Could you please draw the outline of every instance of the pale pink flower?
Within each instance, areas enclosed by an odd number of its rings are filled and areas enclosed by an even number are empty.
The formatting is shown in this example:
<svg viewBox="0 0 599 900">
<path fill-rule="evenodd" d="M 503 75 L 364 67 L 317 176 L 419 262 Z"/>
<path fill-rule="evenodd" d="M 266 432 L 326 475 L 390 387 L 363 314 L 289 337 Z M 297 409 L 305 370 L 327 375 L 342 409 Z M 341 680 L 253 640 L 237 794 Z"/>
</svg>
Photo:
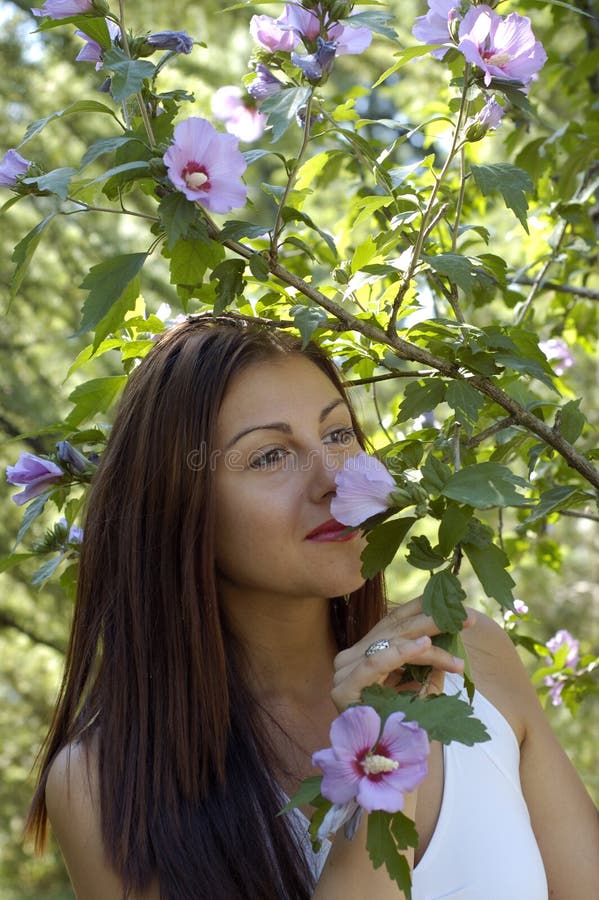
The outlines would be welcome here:
<svg viewBox="0 0 599 900">
<path fill-rule="evenodd" d="M 282 27 L 280 22 L 269 16 L 265 15 L 255 15 L 251 17 L 249 29 L 251 35 L 255 42 L 273 53 L 278 51 L 291 52 L 298 42 L 298 38 L 294 32 Z"/>
<path fill-rule="evenodd" d="M 564 663 L 564 667 L 575 670 L 578 664 L 580 658 L 579 653 L 579 641 L 572 636 L 566 629 L 559 629 L 553 637 L 546 642 L 547 649 L 554 655 L 565 646 L 568 648 Z M 557 706 L 561 704 L 562 700 L 561 696 L 565 682 L 557 675 L 545 675 L 544 684 L 550 688 L 549 693 L 552 701 L 552 705 Z"/>
<path fill-rule="evenodd" d="M 247 188 L 240 179 L 247 166 L 245 160 L 238 148 L 238 141 L 232 134 L 219 134 L 207 120 L 197 117 L 192 117 L 176 125 L 173 142 L 164 155 L 164 159 L 170 180 L 177 189 L 183 192 L 189 200 L 198 202 L 212 212 L 227 213 L 244 205 L 247 199 Z"/>
<path fill-rule="evenodd" d="M 323 796 L 339 806 L 344 806 L 354 800 L 368 812 L 381 810 L 392 813 L 400 811 L 404 804 L 404 795 L 414 790 L 424 780 L 428 771 L 427 758 L 430 748 L 427 733 L 414 722 L 406 721 L 403 711 L 392 713 L 387 719 L 381 733 L 381 720 L 377 712 L 370 706 L 349 707 L 333 721 L 330 731 L 331 747 L 313 753 L 312 764 L 323 771 L 321 790 Z"/>
<path fill-rule="evenodd" d="M 94 11 L 91 0 L 46 0 L 42 8 L 32 8 L 31 11 L 36 17 L 45 16 L 57 20 Z"/>
<path fill-rule="evenodd" d="M 15 466 L 6 466 L 6 478 L 9 484 L 25 486 L 25 490 L 13 496 L 12 500 L 20 506 L 28 502 L 41 494 L 49 487 L 61 479 L 65 474 L 63 470 L 51 460 L 37 456 L 28 452 L 22 452 Z"/>
<path fill-rule="evenodd" d="M 420 41 L 425 44 L 443 44 L 447 46 L 431 52 L 434 57 L 441 60 L 453 43 L 449 29 L 452 21 L 457 17 L 456 4 L 456 0 L 428 0 L 429 9 L 426 15 L 418 17 L 412 30 L 412 34 Z"/>
<path fill-rule="evenodd" d="M 557 375 L 561 376 L 566 370 L 574 365 L 574 359 L 570 350 L 566 342 L 560 338 L 551 338 L 539 343 L 539 347 L 542 351 L 549 361 L 553 362 L 554 369 Z"/>
<path fill-rule="evenodd" d="M 16 187 L 18 178 L 26 173 L 31 165 L 30 161 L 24 158 L 13 148 L 8 150 L 0 162 L 0 186 L 5 187 Z"/>
<path fill-rule="evenodd" d="M 350 457 L 336 475 L 335 479 L 337 488 L 335 497 L 331 500 L 331 515 L 340 523 L 350 526 L 357 526 L 371 517 L 388 509 L 392 503 L 392 493 L 397 487 L 396 482 L 383 464 L 377 459 L 363 451 L 355 456 Z"/>
<path fill-rule="evenodd" d="M 103 49 L 99 43 L 80 30 L 76 30 L 75 34 L 80 37 L 85 41 L 85 45 L 79 52 L 76 57 L 76 61 L 85 61 L 95 63 L 96 70 L 101 69 L 103 64 Z M 120 37 L 121 32 L 119 26 L 110 20 L 106 20 L 106 23 L 110 37 L 113 42 Z"/>
<path fill-rule="evenodd" d="M 489 86 L 493 77 L 515 80 L 525 85 L 529 83 L 545 63 L 547 56 L 541 43 L 535 39 L 529 18 L 513 13 L 504 18 L 493 11 L 488 5 L 472 6 L 461 22 L 458 30 L 459 42 L 457 49 L 462 52 L 466 59 L 484 71 L 484 83 Z"/>
<path fill-rule="evenodd" d="M 266 116 L 258 111 L 252 100 L 248 98 L 251 105 L 247 105 L 240 87 L 233 85 L 228 85 L 218 89 L 212 97 L 212 111 L 215 117 L 225 122 L 226 130 L 244 142 L 253 142 L 262 136 L 266 123 Z"/>
</svg>

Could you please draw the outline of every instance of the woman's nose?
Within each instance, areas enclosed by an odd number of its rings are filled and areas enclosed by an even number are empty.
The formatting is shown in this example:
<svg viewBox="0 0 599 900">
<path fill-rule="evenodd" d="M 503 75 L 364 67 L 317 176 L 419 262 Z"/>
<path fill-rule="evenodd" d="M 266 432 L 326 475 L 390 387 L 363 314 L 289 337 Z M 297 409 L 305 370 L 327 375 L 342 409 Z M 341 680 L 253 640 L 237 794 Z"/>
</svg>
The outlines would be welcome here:
<svg viewBox="0 0 599 900">
<path fill-rule="evenodd" d="M 339 452 L 339 449 L 331 449 L 325 446 L 311 454 L 309 475 L 311 499 L 315 502 L 319 502 L 323 499 L 333 497 L 336 491 L 336 483 L 335 479 L 338 471 L 342 468 L 347 454 Z"/>
</svg>

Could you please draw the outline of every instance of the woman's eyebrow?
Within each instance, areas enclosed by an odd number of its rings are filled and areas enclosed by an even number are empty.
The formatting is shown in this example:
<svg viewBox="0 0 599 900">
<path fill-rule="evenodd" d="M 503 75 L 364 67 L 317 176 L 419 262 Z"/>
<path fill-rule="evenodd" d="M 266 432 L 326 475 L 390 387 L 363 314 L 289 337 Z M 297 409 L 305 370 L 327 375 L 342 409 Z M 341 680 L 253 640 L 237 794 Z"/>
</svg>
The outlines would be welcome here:
<svg viewBox="0 0 599 900">
<path fill-rule="evenodd" d="M 227 450 L 243 437 L 252 432 L 260 430 L 276 430 L 288 434 L 292 434 L 292 428 L 288 423 L 282 422 L 273 422 L 264 424 L 248 427 L 240 431 L 229 441 L 225 447 L 225 451 Z M 341 396 L 327 404 L 323 409 L 319 415 L 319 423 L 322 423 L 333 410 L 340 405 L 346 405 L 345 401 Z"/>
</svg>

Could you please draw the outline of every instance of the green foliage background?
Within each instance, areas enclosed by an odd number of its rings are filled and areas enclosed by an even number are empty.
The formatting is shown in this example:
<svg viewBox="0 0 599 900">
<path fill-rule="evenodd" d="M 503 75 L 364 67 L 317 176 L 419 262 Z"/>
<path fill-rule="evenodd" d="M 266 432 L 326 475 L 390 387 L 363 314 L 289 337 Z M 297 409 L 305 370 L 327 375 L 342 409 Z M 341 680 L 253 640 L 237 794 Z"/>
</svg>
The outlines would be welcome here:
<svg viewBox="0 0 599 900">
<path fill-rule="evenodd" d="M 540 196 L 549 198 L 531 217 L 529 235 L 505 209 L 477 198 L 474 211 L 491 232 L 493 251 L 519 268 L 523 281 L 531 275 L 527 267 L 539 254 L 548 235 L 560 227 L 555 211 L 566 213 L 573 237 L 557 250 L 553 272 L 559 282 L 585 285 L 588 297 L 550 289 L 537 295 L 534 326 L 543 337 L 564 336 L 573 347 L 576 363 L 560 383 L 566 399 L 580 398 L 589 423 L 585 448 L 596 446 L 599 407 L 595 388 L 599 374 L 596 349 L 599 278 L 596 273 L 597 203 L 584 206 L 573 199 L 575 171 L 586 171 L 589 186 L 598 175 L 596 118 L 599 105 L 599 5 L 591 0 L 563 6 L 525 0 L 510 7 L 533 18 L 535 31 L 550 55 L 549 64 L 533 88 L 538 121 L 506 123 L 507 149 L 495 137 L 476 146 L 480 162 L 510 160 L 538 176 Z M 0 337 L 1 463 L 13 463 L 22 449 L 45 455 L 53 446 L 40 435 L 19 441 L 15 437 L 58 421 L 70 410 L 66 397 L 84 378 L 119 372 L 109 354 L 96 360 L 92 374 L 78 371 L 64 384 L 66 365 L 88 341 L 77 337 L 83 293 L 79 286 L 88 268 L 115 253 L 140 250 L 139 231 L 129 218 L 69 216 L 52 225 L 54 236 L 42 243 L 9 311 L 8 290 L 13 268 L 10 258 L 14 244 L 44 216 L 45 199 L 18 204 L 3 217 L 0 240 L 3 328 Z M 25 564 L 3 576 L 0 617 L 0 893 L 4 899 L 71 897 L 61 861 L 53 850 L 39 860 L 22 844 L 21 831 L 32 784 L 30 769 L 47 724 L 60 676 L 71 606 L 67 593 L 51 581 L 38 593 L 28 583 L 36 566 Z M 513 513 L 506 535 L 519 597 L 528 603 L 532 620 L 523 630 L 544 642 L 559 628 L 566 628 L 580 639 L 583 651 L 593 651 L 599 643 L 599 534 L 596 513 L 583 518 L 552 516 L 518 532 L 518 517 Z M 68 27 L 33 36 L 35 24 L 27 3 L 1 2 L 0 33 L 2 148 L 17 146 L 28 123 L 85 96 L 92 97 L 99 81 L 92 67 L 73 63 L 80 44 Z M 210 116 L 210 98 L 215 88 L 242 80 L 252 47 L 247 27 L 252 8 L 223 15 L 221 2 L 147 1 L 128 5 L 129 24 L 138 30 L 184 29 L 209 46 L 180 60 L 176 81 L 194 93 L 197 101 L 188 114 Z M 448 69 L 427 58 L 408 65 L 377 94 L 376 116 L 398 114 L 413 123 L 447 110 Z M 594 797 L 599 797 L 593 730 L 599 710 L 596 697 L 588 697 L 574 719 L 564 707 L 547 711 Z M 361 94 L 392 61 L 393 45 L 379 39 L 367 55 L 342 59 L 335 68 L 336 102 Z M 86 116 L 74 116 L 46 129 L 35 145 L 49 167 L 76 165 L 91 136 Z M 376 447 L 385 444 L 401 401 L 396 384 L 382 383 L 376 391 L 360 389 L 359 403 Z M 167 301 L 178 312 L 178 301 L 164 261 L 157 256 L 144 274 L 143 294 L 150 311 Z M 392 599 L 404 601 L 423 589 L 427 574 L 406 565 L 402 550 L 388 572 Z M 22 513 L 8 500 L 13 491 L 1 486 L 0 555 L 11 551 Z M 424 13 L 424 3 L 394 0 L 401 45 L 413 45 L 410 33 L 415 15 Z M 318 192 L 318 222 L 323 229 L 337 221 L 339 207 L 333 190 Z M 468 601 L 497 615 L 473 580 Z M 266 197 L 254 191 L 252 218 L 268 209 Z M 472 317 L 483 325 L 489 318 L 483 294 Z M 292 153 L 299 135 L 290 131 L 280 143 L 284 153 Z M 265 163 L 259 177 L 269 182 L 269 163 Z M 406 155 L 405 164 L 414 161 L 414 146 Z M 367 242 L 370 224 L 364 223 L 362 239 Z M 348 228 L 347 243 L 357 241 Z"/>
</svg>

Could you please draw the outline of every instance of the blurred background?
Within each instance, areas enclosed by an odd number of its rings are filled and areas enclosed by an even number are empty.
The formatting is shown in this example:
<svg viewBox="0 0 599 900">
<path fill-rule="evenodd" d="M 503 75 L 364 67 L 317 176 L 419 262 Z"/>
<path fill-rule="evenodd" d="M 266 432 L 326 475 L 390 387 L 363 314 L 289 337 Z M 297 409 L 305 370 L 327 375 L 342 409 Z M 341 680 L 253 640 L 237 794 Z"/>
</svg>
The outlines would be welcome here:
<svg viewBox="0 0 599 900">
<path fill-rule="evenodd" d="M 60 217 L 40 246 L 15 300 L 8 306 L 12 248 L 44 215 L 44 197 L 11 207 L 0 219 L 0 300 L 3 320 L 0 335 L 0 464 L 13 464 L 22 450 L 43 454 L 52 451 L 53 440 L 42 435 L 19 440 L 16 436 L 50 426 L 69 411 L 67 396 L 90 372 L 65 379 L 68 364 L 88 341 L 70 336 L 77 330 L 83 294 L 79 287 L 87 268 L 118 251 L 142 249 L 131 218 L 73 215 Z M 71 609 L 69 594 L 54 582 L 33 590 L 29 580 L 37 564 L 26 562 L 2 576 L 0 595 L 0 897 L 4 900 L 73 897 L 56 847 L 39 859 L 22 840 L 23 822 L 33 785 L 31 770 L 48 722 L 60 680 Z M 543 643 L 561 627 L 579 638 L 583 652 L 599 644 L 599 523 L 590 519 L 557 520 L 535 534 L 511 538 L 517 563 L 517 596 L 527 602 L 532 620 L 525 629 Z M 27 124 L 82 98 L 106 99 L 96 93 L 102 80 L 92 65 L 73 62 L 82 45 L 69 25 L 39 34 L 28 2 L 0 2 L 1 154 L 20 143 Z M 219 86 L 241 83 L 253 45 L 247 27 L 252 12 L 279 13 L 276 6 L 266 4 L 229 12 L 216 0 L 146 0 L 126 5 L 129 26 L 135 31 L 186 30 L 209 49 L 197 48 L 166 73 L 162 84 L 183 87 L 196 97 L 189 114 L 210 116 L 210 97 Z M 575 3 L 568 9 L 526 0 L 509 8 L 531 16 L 536 36 L 543 41 L 551 60 L 533 90 L 542 128 L 558 131 L 578 116 L 596 117 L 599 98 L 599 24 L 597 2 Z M 429 58 L 407 66 L 372 100 L 365 98 L 361 114 L 414 122 L 446 107 L 448 72 Z M 566 381 L 572 397 L 583 397 L 584 412 L 595 429 L 599 423 L 598 366 L 594 348 L 597 332 L 597 301 L 576 304 L 569 298 L 568 316 L 576 316 L 577 347 Z M 594 797 L 599 799 L 599 780 L 593 742 L 599 716 L 597 698 L 587 698 L 574 718 L 565 707 L 548 706 L 548 715 Z M 27 148 L 26 157 L 43 159 L 48 168 L 78 164 L 91 127 L 97 138 L 96 123 L 86 116 L 74 116 L 53 122 Z M 339 95 L 370 85 L 393 60 L 394 45 L 378 37 L 367 55 L 339 60 L 332 89 Z M 144 298 L 150 311 L 168 302 L 176 315 L 180 310 L 159 257 L 144 272 Z M 513 219 L 513 231 L 493 234 L 500 252 L 523 259 L 534 250 L 535 230 L 546 232 L 548 223 L 531 221 L 531 234 L 526 236 Z M 23 513 L 9 500 L 13 490 L 2 482 L 0 486 L 0 556 L 11 551 Z M 404 564 L 400 552 L 389 572 L 390 595 L 400 603 L 422 590 L 418 572 Z M 415 43 L 410 34 L 415 16 L 426 12 L 424 1 L 398 0 L 388 5 L 397 13 L 397 27 L 402 47 Z M 358 401 L 375 444 L 385 441 L 370 393 L 362 390 Z M 383 424 L 390 424 L 397 399 L 380 387 L 378 396 Z M 335 220 L 334 198 L 324 198 L 320 224 Z M 108 353 L 95 363 L 94 376 L 115 372 Z M 472 585 L 468 602 L 485 610 L 477 585 Z M 292 129 L 283 140 L 290 153 L 298 138 Z M 533 668 L 534 661 L 524 653 L 523 660 Z M 493 152 L 505 153 L 498 142 Z M 258 206 L 265 198 L 252 196 Z"/>
</svg>

